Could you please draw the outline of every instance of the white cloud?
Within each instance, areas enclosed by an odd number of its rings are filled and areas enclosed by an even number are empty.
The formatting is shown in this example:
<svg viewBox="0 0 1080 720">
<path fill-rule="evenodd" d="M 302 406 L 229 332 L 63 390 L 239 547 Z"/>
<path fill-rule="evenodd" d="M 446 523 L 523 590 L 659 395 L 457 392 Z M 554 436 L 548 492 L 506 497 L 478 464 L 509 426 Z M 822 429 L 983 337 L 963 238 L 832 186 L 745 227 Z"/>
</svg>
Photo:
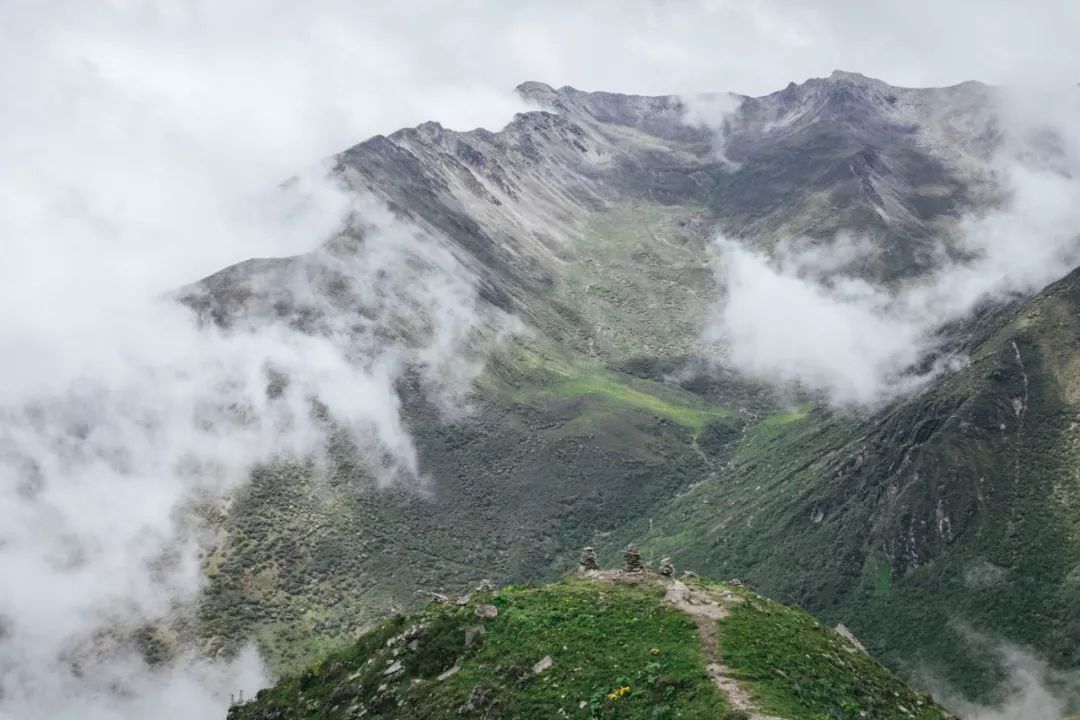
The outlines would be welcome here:
<svg viewBox="0 0 1080 720">
<path fill-rule="evenodd" d="M 858 278 L 842 276 L 825 280 L 818 275 L 799 272 L 811 258 L 797 250 L 781 250 L 776 262 L 733 241 L 720 238 L 714 246 L 718 253 L 718 281 L 725 290 L 713 323 L 706 329 L 705 340 L 711 345 L 719 344 L 734 366 L 762 378 L 783 384 L 798 383 L 825 392 L 838 404 L 858 404 L 878 401 L 885 392 L 895 389 L 904 369 L 916 361 L 928 342 L 923 329 L 915 319 L 903 316 L 890 294 Z"/>
<path fill-rule="evenodd" d="M 741 97 L 729 93 L 718 93 L 714 94 L 692 94 L 681 97 L 684 108 L 683 121 L 687 124 L 710 130 L 715 156 L 735 170 L 738 166 L 726 157 L 725 146 L 730 128 L 730 121 L 741 105 Z"/>
<path fill-rule="evenodd" d="M 395 385 L 407 365 L 419 368 L 433 397 L 449 408 L 458 405 L 481 364 L 475 352 L 485 325 L 498 319 L 483 310 L 469 274 L 435 239 L 391 221 L 387 213 L 369 205 L 362 210 L 369 223 L 363 243 L 347 251 L 320 251 L 267 278 L 256 277 L 244 283 L 254 292 L 270 288 L 313 310 L 344 300 L 319 294 L 321 279 L 331 271 L 352 291 L 347 312 L 328 314 L 326 325 L 311 335 L 274 323 L 239 324 L 228 330 L 197 326 L 189 310 L 169 300 L 148 298 L 122 306 L 88 307 L 76 312 L 77 325 L 34 326 L 36 344 L 17 364 L 21 384 L 6 388 L 0 419 L 0 573 L 11 579 L 0 598 L 5 634 L 0 641 L 0 707 L 21 718 L 140 706 L 145 697 L 124 702 L 101 686 L 109 661 L 79 683 L 63 659 L 94 640 L 98 629 L 130 628 L 165 615 L 192 598 L 202 582 L 196 556 L 198 536 L 186 506 L 223 497 L 244 480 L 251 465 L 284 457 L 321 459 L 328 427 L 313 414 L 314 398 L 357 439 L 379 480 L 424 484 L 412 440 L 403 423 Z M 135 689 L 195 689 L 194 678 L 206 675 L 190 662 L 143 677 L 132 676 L 136 660 L 122 655 L 125 681 Z M 207 695 L 190 698 L 193 703 L 223 702 L 224 688 L 206 686 Z M 272 371 L 288 379 L 280 393 L 268 393 Z M 225 668 L 219 672 L 252 679 L 250 662 L 245 670 Z M 407 332 L 410 342 L 392 340 L 394 332 Z"/>
<path fill-rule="evenodd" d="M 125 648 L 110 648 L 109 634 L 167 616 L 195 597 L 202 582 L 196 556 L 200 535 L 190 505 L 224 497 L 245 480 L 251 465 L 287 455 L 320 460 L 328 428 L 312 414 L 312 399 L 325 403 L 333 420 L 352 430 L 380 480 L 423 484 L 415 449 L 403 422 L 395 386 L 406 366 L 417 367 L 432 398 L 454 409 L 482 364 L 477 337 L 498 321 L 480 303 L 473 277 L 437 238 L 403 225 L 373 201 L 345 194 L 318 161 L 374 129 L 365 112 L 399 73 L 414 111 L 451 111 L 451 122 L 499 122 L 520 105 L 503 95 L 471 94 L 439 85 L 433 94 L 410 80 L 408 67 L 380 72 L 373 87 L 354 80 L 391 59 L 376 31 L 360 43 L 322 12 L 298 16 L 286 7 L 263 28 L 252 25 L 263 6 L 118 3 L 94 7 L 73 3 L 48 9 L 13 3 L 0 8 L 0 90 L 15 101 L 0 120 L 0 339 L 0 575 L 0 717 L 185 718 L 223 713 L 230 693 L 265 682 L 250 653 L 228 664 L 186 656 L 153 669 Z M 337 233 L 351 214 L 360 217 L 365 240 L 317 250 L 249 289 L 287 295 L 317 311 L 336 301 L 318 290 L 327 273 L 344 280 L 351 314 L 336 314 L 314 335 L 267 323 L 240 324 L 226 331 L 197 325 L 191 312 L 168 298 L 177 287 L 239 260 L 312 251 Z M 268 395 L 269 370 L 289 376 L 284 392 Z"/>
<path fill-rule="evenodd" d="M 735 367 L 769 381 L 823 391 L 833 403 L 870 405 L 908 393 L 964 359 L 946 356 L 927 372 L 912 369 L 935 345 L 935 332 L 945 324 L 969 315 L 980 303 L 1035 292 L 1080 264 L 1080 208 L 1074 200 L 1080 191 L 1080 165 L 1076 161 L 1080 146 L 1073 119 L 1080 116 L 1080 94 L 1071 88 L 1054 94 L 1006 93 L 1000 114 L 1006 138 L 994 167 L 1007 198 L 1003 207 L 970 215 L 960 226 L 962 258 L 954 259 L 942 247 L 937 268 L 925 277 L 896 289 L 874 285 L 849 273 L 852 262 L 875 252 L 872 244 L 841 237 L 830 243 L 796 242 L 780 244 L 772 257 L 723 238 L 716 240 L 716 272 L 724 293 L 702 339 L 716 352 L 723 352 Z M 1039 113 L 1030 110 L 1034 101 Z"/>
<path fill-rule="evenodd" d="M 962 717 L 971 720 L 1059 720 L 1080 703 L 1080 673 L 1057 670 L 1031 650 L 979 633 L 964 625 L 956 625 L 956 629 L 970 653 L 982 657 L 993 656 L 999 661 L 1005 678 L 995 692 L 998 701 L 984 704 L 972 702 L 938 677 L 924 670 L 919 673 L 921 684 L 931 690 L 937 699 Z"/>
</svg>

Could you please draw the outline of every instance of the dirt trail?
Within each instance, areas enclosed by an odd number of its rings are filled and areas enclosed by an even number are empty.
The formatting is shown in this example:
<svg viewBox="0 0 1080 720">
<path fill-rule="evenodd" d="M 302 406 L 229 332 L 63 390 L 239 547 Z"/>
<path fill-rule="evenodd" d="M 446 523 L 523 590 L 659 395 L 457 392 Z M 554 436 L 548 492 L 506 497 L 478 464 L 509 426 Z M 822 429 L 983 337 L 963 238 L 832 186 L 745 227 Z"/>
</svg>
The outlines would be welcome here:
<svg viewBox="0 0 1080 720">
<path fill-rule="evenodd" d="M 685 613 L 693 618 L 698 627 L 700 640 L 704 648 L 707 661 L 707 671 L 714 683 L 724 694 L 731 709 L 746 713 L 750 720 L 784 720 L 758 711 L 749 694 L 729 673 L 727 668 L 718 661 L 716 622 L 729 614 L 728 604 L 743 602 L 742 598 L 730 592 L 719 590 L 710 592 L 691 588 L 681 581 L 673 580 L 665 593 L 664 603 Z"/>
</svg>

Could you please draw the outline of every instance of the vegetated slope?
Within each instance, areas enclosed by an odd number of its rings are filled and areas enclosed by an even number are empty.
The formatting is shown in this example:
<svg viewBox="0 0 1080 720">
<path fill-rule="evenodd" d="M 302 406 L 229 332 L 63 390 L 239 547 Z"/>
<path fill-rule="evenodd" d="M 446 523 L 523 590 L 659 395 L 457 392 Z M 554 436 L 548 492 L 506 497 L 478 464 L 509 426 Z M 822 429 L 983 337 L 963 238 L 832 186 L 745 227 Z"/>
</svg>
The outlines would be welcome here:
<svg viewBox="0 0 1080 720">
<path fill-rule="evenodd" d="M 969 343 L 970 366 L 868 419 L 818 410 L 784 424 L 763 423 L 751 429 L 729 465 L 655 514 L 647 549 L 713 573 L 747 578 L 764 591 L 851 625 L 871 650 L 893 665 L 942 673 L 969 693 L 984 693 L 999 679 L 993 654 L 966 640 L 973 632 L 1032 646 L 1058 667 L 1080 665 L 1080 482 L 1076 424 L 1080 416 L 1080 271 L 1076 271 L 1021 305 L 988 311 L 960 330 Z M 640 522 L 625 535 L 641 537 L 650 531 Z"/>
<path fill-rule="evenodd" d="M 510 586 L 498 591 L 479 589 L 466 597 L 433 604 L 413 616 L 397 616 L 361 637 L 355 644 L 330 655 L 230 711 L 229 720 L 288 720 L 294 718 L 489 718 L 781 718 L 949 718 L 930 698 L 913 692 L 849 640 L 804 613 L 767 600 L 743 588 L 689 578 L 680 581 L 653 573 L 592 572 L 545 586 Z"/>
<path fill-rule="evenodd" d="M 759 98 L 744 98 L 719 133 L 687 123 L 682 99 L 593 93 L 526 82 L 519 91 L 547 109 L 521 114 L 502 131 L 453 132 L 433 123 L 364 142 L 338 157 L 337 174 L 353 189 L 378 195 L 396 214 L 442 244 L 476 277 L 486 307 L 515 315 L 529 329 L 491 354 L 464 417 L 450 419 L 421 392 L 421 379 L 401 387 L 406 414 L 430 485 L 425 492 L 376 485 L 364 454 L 350 438 L 337 436 L 328 473 L 300 464 L 263 467 L 226 508 L 213 511 L 221 542 L 205 563 L 209 578 L 196 630 L 208 648 L 229 652 L 254 636 L 276 671 L 294 669 L 390 612 L 420 606 L 425 590 L 458 591 L 485 576 L 504 582 L 554 577 L 572 563 L 574 549 L 590 542 L 613 551 L 626 540 L 650 534 L 651 547 L 673 552 L 724 575 L 746 575 L 771 593 L 850 623 L 894 664 L 946 666 L 966 688 L 984 688 L 991 673 L 971 662 L 945 627 L 954 619 L 994 627 L 1075 666 L 1065 645 L 1079 635 L 1067 622 L 1069 553 L 1051 559 L 1034 549 L 1069 545 L 1069 525 L 1031 517 L 1071 496 L 1069 463 L 1038 454 L 1065 422 L 1039 384 L 1056 385 L 1021 338 L 1016 341 L 1034 399 L 1025 407 L 1021 467 L 1039 473 L 1039 482 L 1006 482 L 1017 462 L 1015 353 L 1002 334 L 971 369 L 876 417 L 842 415 L 798 405 L 700 355 L 697 340 L 718 289 L 709 266 L 709 243 L 718 231 L 763 249 L 795 234 L 827 242 L 841 229 L 867 237 L 877 249 L 850 271 L 897 284 L 933 268 L 932 242 L 949 237 L 962 214 L 998 201 L 985 164 L 996 145 L 993 89 L 973 83 L 933 91 L 896 88 L 860 76 L 838 73 Z M 319 333 L 319 320 L 351 307 L 348 261 L 364 234 L 348 229 L 319 251 L 344 260 L 345 276 L 321 274 L 319 254 L 236 266 L 185 290 L 185 300 L 208 321 L 225 326 L 254 316 Z M 300 267 L 318 279 L 306 295 L 292 293 L 273 278 Z M 1004 381 L 986 378 L 987 357 L 1001 364 Z M 1002 579 L 994 593 L 971 590 Z M 1056 620 L 1040 629 L 1036 611 Z M 991 317 L 982 337 L 999 332 Z"/>
</svg>

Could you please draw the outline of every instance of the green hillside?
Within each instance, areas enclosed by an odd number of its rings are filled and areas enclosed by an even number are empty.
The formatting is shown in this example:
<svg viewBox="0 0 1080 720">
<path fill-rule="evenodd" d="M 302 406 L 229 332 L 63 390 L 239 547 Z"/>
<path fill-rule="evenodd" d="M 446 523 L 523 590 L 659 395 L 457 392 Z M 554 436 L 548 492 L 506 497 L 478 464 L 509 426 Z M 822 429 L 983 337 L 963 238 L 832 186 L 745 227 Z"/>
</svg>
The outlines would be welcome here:
<svg viewBox="0 0 1080 720">
<path fill-rule="evenodd" d="M 1080 631 L 1080 493 L 1075 479 L 1080 457 L 1074 434 L 1080 405 L 1080 373 L 1074 352 L 1080 341 L 1080 273 L 1074 272 L 1019 308 L 988 314 L 966 328 L 969 366 L 871 418 L 818 410 L 781 428 L 763 423 L 751 429 L 738 447 L 731 464 L 654 514 L 651 532 L 644 522 L 626 529 L 622 537 L 649 537 L 645 547 L 655 556 L 668 555 L 711 573 L 748 577 L 769 594 L 850 624 L 870 648 L 893 666 L 910 670 L 930 666 L 972 695 L 985 694 L 1001 679 L 993 659 L 963 642 L 966 626 L 1040 649 L 1056 665 L 1070 667 L 1080 662 L 1075 639 Z"/>
<path fill-rule="evenodd" d="M 541 587 L 514 585 L 495 591 L 480 589 L 463 598 L 444 599 L 411 616 L 397 616 L 362 636 L 354 645 L 330 655 L 230 711 L 229 720 L 289 720 L 293 718 L 555 718 L 783 718 L 794 720 L 877 718 L 949 718 L 930 698 L 913 692 L 849 640 L 800 611 L 772 602 L 746 589 L 690 577 L 677 580 L 650 572 L 594 571 Z"/>
</svg>

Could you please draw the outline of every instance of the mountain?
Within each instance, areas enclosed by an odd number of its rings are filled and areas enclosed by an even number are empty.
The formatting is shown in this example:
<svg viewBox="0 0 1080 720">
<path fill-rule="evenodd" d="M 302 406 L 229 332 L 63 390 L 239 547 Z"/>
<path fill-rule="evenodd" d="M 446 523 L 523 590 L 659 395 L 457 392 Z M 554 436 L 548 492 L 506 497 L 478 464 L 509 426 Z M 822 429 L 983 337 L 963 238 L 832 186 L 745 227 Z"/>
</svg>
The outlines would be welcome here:
<svg viewBox="0 0 1080 720">
<path fill-rule="evenodd" d="M 1032 646 L 1061 667 L 1078 667 L 1078 567 L 1072 351 L 1077 341 L 1073 275 L 1035 296 L 991 304 L 941 332 L 943 345 L 970 355 L 970 364 L 885 407 L 837 410 L 806 388 L 773 388 L 702 348 L 701 337 L 721 288 L 710 264 L 710 245 L 718 233 L 766 254 L 795 235 L 826 248 L 838 232 L 856 233 L 875 249 L 845 270 L 884 287 L 903 287 L 931 274 L 967 216 L 1005 202 L 990 161 L 1001 144 L 996 90 L 974 82 L 940 89 L 902 89 L 856 74 L 839 72 L 764 96 L 640 97 L 524 83 L 517 91 L 540 109 L 520 114 L 501 131 L 456 132 L 431 123 L 372 138 L 339 154 L 333 172 L 353 193 L 376 197 L 402 222 L 435 239 L 480 291 L 475 345 L 486 347 L 484 369 L 471 386 L 466 413 L 451 413 L 425 389 L 442 375 L 418 370 L 398 384 L 425 486 L 379 482 L 358 439 L 335 433 L 328 468 L 301 461 L 261 467 L 226 507 L 205 510 L 220 539 L 203 563 L 209 580 L 192 631 L 210 652 L 230 653 L 254 637 L 276 672 L 294 671 L 392 612 L 419 608 L 427 591 L 458 593 L 487 577 L 502 583 L 554 579 L 575 562 L 577 548 L 591 543 L 608 559 L 636 540 L 654 562 L 664 555 L 718 577 L 740 576 L 765 593 L 851 627 L 873 653 L 908 675 L 936 672 L 974 696 L 985 696 L 1002 675 L 993 657 L 965 647 L 966 627 Z M 383 289 L 370 293 L 362 252 L 371 234 L 359 219 L 310 255 L 240 264 L 183 289 L 179 295 L 207 324 L 274 323 L 336 338 L 386 309 Z M 387 310 L 391 316 L 363 342 L 391 334 L 407 342 L 432 331 L 429 320 Z M 496 343 L 501 319 L 513 317 L 521 330 Z"/>
<path fill-rule="evenodd" d="M 626 536 L 648 537 L 646 548 L 710 572 L 750 578 L 763 589 L 856 627 L 869 648 L 894 666 L 916 673 L 921 663 L 937 662 L 952 669 L 954 681 L 976 695 L 999 680 L 994 660 L 965 641 L 967 628 L 1037 647 L 1055 665 L 1074 668 L 1080 661 L 1075 641 L 1080 629 L 1080 556 L 1076 474 L 1076 349 L 1080 344 L 1080 271 L 1075 271 L 1030 300 L 973 317 L 967 328 L 970 364 L 917 395 L 864 419 L 820 408 L 780 428 L 762 424 L 750 430 L 724 473 L 706 480 L 667 505 L 650 520 L 651 530 L 639 522 Z"/>
<path fill-rule="evenodd" d="M 496 592 L 485 586 L 462 598 L 444 599 L 411 616 L 397 616 L 360 637 L 355 643 L 229 710 L 229 720 L 287 720 L 291 718 L 507 718 L 512 717 L 727 718 L 911 718 L 933 720 L 951 717 L 929 698 L 910 690 L 867 655 L 849 632 L 824 628 L 809 615 L 773 602 L 742 588 L 690 577 L 680 580 L 647 572 L 595 571 L 543 586 L 508 586 Z"/>
</svg>

